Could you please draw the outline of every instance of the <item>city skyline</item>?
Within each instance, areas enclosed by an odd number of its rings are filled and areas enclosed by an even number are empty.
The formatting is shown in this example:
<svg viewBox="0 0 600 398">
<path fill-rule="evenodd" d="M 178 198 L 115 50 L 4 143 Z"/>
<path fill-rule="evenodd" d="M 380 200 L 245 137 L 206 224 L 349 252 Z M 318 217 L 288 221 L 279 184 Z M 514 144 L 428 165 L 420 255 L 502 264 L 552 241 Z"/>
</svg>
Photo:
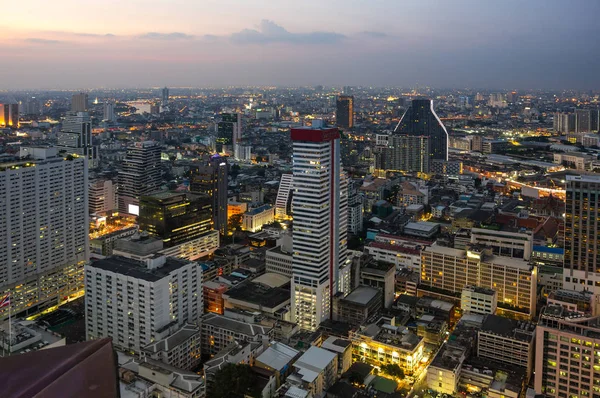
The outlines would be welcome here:
<svg viewBox="0 0 600 398">
<path fill-rule="evenodd" d="M 250 3 L 235 1 L 202 3 L 202 7 L 190 1 L 169 2 L 158 0 L 144 8 L 144 17 L 138 17 L 138 1 L 119 4 L 119 13 L 115 12 L 116 1 L 78 8 L 72 0 L 62 0 L 51 5 L 37 1 L 29 2 L 26 14 L 14 4 L 7 4 L 6 14 L 14 16 L 0 26 L 1 43 L 13 56 L 7 58 L 0 74 L 0 89 L 54 88 L 179 86 L 282 85 L 300 86 L 321 84 L 383 86 L 428 86 L 498 88 L 599 89 L 600 85 L 592 66 L 597 60 L 595 38 L 599 29 L 592 19 L 600 5 L 587 2 L 522 2 L 482 3 L 467 1 L 453 3 L 376 1 L 367 8 L 358 2 L 305 2 L 299 7 L 284 1 L 276 10 L 261 1 Z"/>
</svg>

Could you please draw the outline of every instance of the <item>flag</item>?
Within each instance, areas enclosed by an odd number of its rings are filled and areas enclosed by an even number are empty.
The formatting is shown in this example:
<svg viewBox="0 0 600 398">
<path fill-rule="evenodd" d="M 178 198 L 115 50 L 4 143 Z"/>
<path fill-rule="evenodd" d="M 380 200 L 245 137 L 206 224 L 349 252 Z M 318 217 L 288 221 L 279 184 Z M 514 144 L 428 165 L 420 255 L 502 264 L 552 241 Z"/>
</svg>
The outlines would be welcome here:
<svg viewBox="0 0 600 398">
<path fill-rule="evenodd" d="M 0 301 L 0 308 L 6 307 L 6 306 L 10 305 L 10 299 L 9 294 L 6 294 Z"/>
</svg>

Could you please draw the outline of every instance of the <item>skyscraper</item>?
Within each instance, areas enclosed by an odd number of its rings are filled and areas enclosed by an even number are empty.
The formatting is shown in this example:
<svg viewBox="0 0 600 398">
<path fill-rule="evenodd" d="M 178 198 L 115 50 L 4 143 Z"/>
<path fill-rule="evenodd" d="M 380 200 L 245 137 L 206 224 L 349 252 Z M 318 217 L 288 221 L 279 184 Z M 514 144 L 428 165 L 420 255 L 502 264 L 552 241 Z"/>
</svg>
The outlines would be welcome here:
<svg viewBox="0 0 600 398">
<path fill-rule="evenodd" d="M 193 163 L 190 167 L 191 174 L 190 189 L 191 193 L 200 193 L 208 195 L 213 199 L 212 206 L 214 229 L 219 231 L 222 235 L 226 235 L 228 230 L 227 225 L 227 200 L 228 178 L 228 168 L 227 159 L 219 155 L 204 156 L 201 161 Z"/>
<path fill-rule="evenodd" d="M 56 148 L 22 147 L 20 152 L 21 158 L 5 160 L 0 165 L 0 199 L 3 204 L 0 209 L 0 296 L 10 294 L 10 303 L 13 316 L 20 313 L 33 313 L 64 302 L 68 298 L 78 297 L 83 294 L 83 267 L 89 257 L 88 236 L 87 160 L 83 157 L 59 156 Z M 8 307 L 0 309 L 0 318 L 8 317 Z"/>
<path fill-rule="evenodd" d="M 169 89 L 166 87 L 165 86 L 162 90 L 162 104 L 163 106 L 167 104 L 168 104 L 169 100 Z"/>
<path fill-rule="evenodd" d="M 195 239 L 212 230 L 212 211 L 211 198 L 205 195 L 195 195 L 188 193 L 162 192 L 157 194 L 141 197 L 140 202 L 139 229 L 163 240 L 164 247 L 172 247 Z"/>
<path fill-rule="evenodd" d="M 238 148 L 241 142 L 242 136 L 242 125 L 241 114 L 237 113 L 221 113 L 222 120 L 217 125 L 217 137 L 216 141 L 218 153 L 239 158 Z"/>
<path fill-rule="evenodd" d="M 19 105 L 16 103 L 8 103 L 4 104 L 0 104 L 0 127 L 19 127 Z"/>
<path fill-rule="evenodd" d="M 76 112 L 87 112 L 88 110 L 88 94 L 86 93 L 78 93 L 80 94 L 75 94 L 72 96 L 71 111 Z"/>
<path fill-rule="evenodd" d="M 103 112 L 103 120 L 106 121 L 111 122 L 115 122 L 116 118 L 114 110 L 114 103 L 110 102 L 106 102 L 104 103 Z"/>
<path fill-rule="evenodd" d="M 91 119 L 87 112 L 67 112 L 66 116 L 62 123 L 61 131 L 58 134 L 58 145 L 59 151 L 65 150 L 69 153 L 75 153 L 82 156 L 86 156 L 90 159 L 93 168 L 97 159 L 97 148 L 93 146 Z"/>
<path fill-rule="evenodd" d="M 290 130 L 293 144 L 293 219 L 293 259 L 292 266 L 293 274 L 291 290 L 292 314 L 296 322 L 302 329 L 315 330 L 322 321 L 332 317 L 332 300 L 334 295 L 340 291 L 347 292 L 349 288 L 349 268 L 347 264 L 347 178 L 341 168 L 340 149 L 340 136 L 337 128 L 300 128 Z"/>
<path fill-rule="evenodd" d="M 589 132 L 593 130 L 591 130 L 591 111 L 588 109 L 575 109 L 576 125 L 576 132 L 579 133 Z"/>
<path fill-rule="evenodd" d="M 423 149 L 423 151 L 429 158 L 428 163 L 435 159 L 448 160 L 448 134 L 446 129 L 433 109 L 433 104 L 432 100 L 426 99 L 417 99 L 412 101 L 412 104 L 402 117 L 394 131 L 394 135 L 419 136 L 427 138 L 428 142 L 428 150 Z M 420 151 L 416 151 L 411 154 L 417 156 Z M 416 163 L 409 159 L 408 163 Z"/>
<path fill-rule="evenodd" d="M 354 117 L 354 109 L 353 105 L 354 97 L 350 95 L 341 95 L 337 97 L 336 106 L 336 124 L 338 127 L 348 129 L 353 127 Z"/>
<path fill-rule="evenodd" d="M 600 293 L 600 259 L 598 255 L 600 243 L 600 176 L 566 176 L 565 244 L 564 269 L 563 276 L 565 289 L 572 290 L 589 290 Z"/>
<path fill-rule="evenodd" d="M 554 115 L 553 126 L 555 132 L 562 133 L 566 133 L 575 132 L 576 128 L 576 118 L 575 114 L 564 113 L 560 112 L 556 112 Z"/>
<path fill-rule="evenodd" d="M 122 165 L 122 169 L 119 173 L 118 182 L 118 208 L 120 213 L 139 215 L 139 200 L 140 196 L 149 194 L 158 191 L 162 183 L 161 174 L 161 147 L 156 143 L 152 141 L 146 141 L 144 142 L 137 142 L 132 146 L 127 149 L 127 153 Z"/>
</svg>

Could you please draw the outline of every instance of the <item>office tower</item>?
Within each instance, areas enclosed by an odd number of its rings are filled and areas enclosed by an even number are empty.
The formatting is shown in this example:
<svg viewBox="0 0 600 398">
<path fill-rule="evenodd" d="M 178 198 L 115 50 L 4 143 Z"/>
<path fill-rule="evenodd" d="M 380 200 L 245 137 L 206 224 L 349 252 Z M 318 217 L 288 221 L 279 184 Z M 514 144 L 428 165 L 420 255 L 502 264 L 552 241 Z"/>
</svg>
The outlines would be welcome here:
<svg viewBox="0 0 600 398">
<path fill-rule="evenodd" d="M 557 305 L 548 305 L 542 312 L 536 329 L 535 372 L 534 388 L 536 393 L 548 397 L 598 397 L 600 388 L 600 327 L 599 318 L 588 313 L 583 313 Z"/>
<path fill-rule="evenodd" d="M 275 219 L 286 219 L 291 218 L 292 212 L 291 203 L 292 205 L 293 189 L 293 174 L 282 174 L 279 186 L 275 204 Z"/>
<path fill-rule="evenodd" d="M 87 156 L 91 163 L 90 167 L 94 167 L 97 161 L 98 155 L 98 148 L 93 146 L 91 119 L 87 112 L 67 112 L 62 124 L 61 130 L 58 134 L 58 145 L 59 151 L 64 151 L 71 154 L 77 154 L 81 156 Z"/>
<path fill-rule="evenodd" d="M 409 159 L 403 162 L 414 167 L 421 165 L 428 164 L 426 169 L 429 170 L 429 164 L 433 159 L 448 160 L 448 134 L 444 126 L 434 111 L 432 100 L 426 99 L 417 99 L 412 101 L 411 105 L 402 117 L 394 131 L 394 135 L 414 137 L 422 137 L 417 143 L 412 143 L 417 148 L 405 154 Z M 424 157 L 428 157 L 428 159 L 410 159 L 415 156 Z"/>
<path fill-rule="evenodd" d="M 89 181 L 89 213 L 94 214 L 108 212 L 116 209 L 116 187 L 112 180 L 108 178 L 99 178 Z"/>
<path fill-rule="evenodd" d="M 353 127 L 354 115 L 354 106 L 353 108 L 354 97 L 349 95 L 341 95 L 337 97 L 336 106 L 336 125 L 341 128 L 348 129 Z"/>
<path fill-rule="evenodd" d="M 114 110 L 114 103 L 109 102 L 105 102 L 103 108 L 103 120 L 106 121 L 111 122 L 115 122 L 116 120 L 116 116 Z"/>
<path fill-rule="evenodd" d="M 161 148 L 156 142 L 150 141 L 137 142 L 132 146 L 127 149 L 126 156 L 122 163 L 122 169 L 119 173 L 118 180 L 118 209 L 120 213 L 128 214 L 139 215 L 139 200 L 140 196 L 149 194 L 159 190 L 162 183 L 161 174 Z"/>
<path fill-rule="evenodd" d="M 0 209 L 0 296 L 10 295 L 11 310 L 13 315 L 37 312 L 83 294 L 83 265 L 89 259 L 88 244 L 88 225 L 87 160 L 82 157 L 60 157 L 56 148 L 21 147 L 20 158 L 4 160 L 0 166 L 0 199 L 3 204 Z M 8 317 L 8 307 L 0 309 L 2 318 Z"/>
<path fill-rule="evenodd" d="M 85 297 L 86 313 L 86 336 L 88 340 L 111 336 L 114 345 L 122 349 L 140 354 L 142 348 L 151 343 L 165 338 L 188 323 L 198 323 L 203 311 L 202 278 L 202 268 L 196 263 L 183 259 L 155 255 L 142 261 L 120 256 L 111 256 L 85 266 L 86 293 Z"/>
<path fill-rule="evenodd" d="M 598 256 L 600 248 L 600 176 L 566 176 L 565 242 L 564 270 L 563 275 L 565 290 L 590 290 L 600 293 L 600 262 Z"/>
<path fill-rule="evenodd" d="M 78 93 L 80 94 L 75 94 L 72 96 L 71 109 L 72 112 L 87 112 L 88 110 L 88 94 L 84 93 Z"/>
<path fill-rule="evenodd" d="M 591 111 L 588 109 L 575 109 L 576 127 L 576 133 L 591 132 Z"/>
<path fill-rule="evenodd" d="M 216 137 L 217 152 L 221 154 L 225 154 L 229 156 L 234 156 L 237 151 L 236 147 L 241 144 L 242 134 L 242 125 L 241 114 L 237 113 L 222 113 L 221 116 L 222 120 L 217 125 L 217 139 Z"/>
<path fill-rule="evenodd" d="M 332 318 L 332 298 L 340 291 L 347 293 L 347 253 L 347 178 L 341 168 L 339 131 L 335 128 L 313 128 L 291 129 L 291 136 L 293 147 L 293 185 L 294 189 L 293 204 L 294 211 L 293 236 L 293 275 L 291 289 L 292 315 L 295 321 L 302 329 L 315 330 L 323 320 Z"/>
<path fill-rule="evenodd" d="M 169 89 L 166 87 L 165 86 L 162 90 L 162 104 L 163 106 L 167 104 L 168 104 L 169 100 Z"/>
<path fill-rule="evenodd" d="M 590 128 L 592 132 L 599 132 L 600 130 L 600 109 L 591 109 L 590 112 Z"/>
<path fill-rule="evenodd" d="M 206 195 L 196 195 L 188 193 L 161 192 L 153 195 L 140 197 L 139 229 L 161 239 L 166 248 L 178 245 L 195 239 L 202 236 L 212 230 L 212 199 Z"/>
<path fill-rule="evenodd" d="M 19 105 L 16 103 L 6 103 L 4 104 L 0 104 L 0 127 L 19 127 Z"/>
<path fill-rule="evenodd" d="M 227 159 L 219 155 L 204 156 L 201 161 L 197 162 L 190 166 L 191 174 L 190 191 L 194 193 L 200 193 L 205 194 L 213 199 L 212 206 L 214 229 L 218 231 L 222 235 L 226 235 L 228 231 L 227 224 L 227 201 L 228 179 L 228 168 Z"/>
<path fill-rule="evenodd" d="M 387 158 L 390 163 L 386 169 L 391 170 L 396 170 L 410 172 L 418 172 L 429 173 L 431 164 L 429 149 L 430 138 L 422 135 L 418 136 L 406 135 L 392 135 L 390 138 L 389 155 Z"/>
</svg>

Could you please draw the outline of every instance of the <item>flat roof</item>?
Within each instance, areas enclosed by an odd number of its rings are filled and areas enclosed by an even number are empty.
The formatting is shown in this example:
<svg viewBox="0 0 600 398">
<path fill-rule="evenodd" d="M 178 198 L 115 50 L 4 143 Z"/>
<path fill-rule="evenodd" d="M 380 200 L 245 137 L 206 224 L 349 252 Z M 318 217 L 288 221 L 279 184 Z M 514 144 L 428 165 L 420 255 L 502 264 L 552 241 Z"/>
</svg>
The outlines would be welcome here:
<svg viewBox="0 0 600 398">
<path fill-rule="evenodd" d="M 404 228 L 406 229 L 404 230 L 409 229 L 427 232 L 431 231 L 439 226 L 441 224 L 424 221 L 420 221 L 418 222 L 409 222 Z"/>
<path fill-rule="evenodd" d="M 254 336 L 260 334 L 266 335 L 270 329 L 268 327 L 255 324 L 249 323 L 217 314 L 209 313 L 202 318 L 202 324 L 205 324 L 224 329 L 233 331 L 250 336 Z"/>
<path fill-rule="evenodd" d="M 267 308 L 274 308 L 291 300 L 289 284 L 284 287 L 272 287 L 258 283 L 254 281 L 248 281 L 248 282 L 240 284 L 228 290 L 224 295 L 225 299 L 230 299 L 257 305 Z"/>
<path fill-rule="evenodd" d="M 342 300 L 355 303 L 362 305 L 366 305 L 374 299 L 380 291 L 379 289 L 367 286 L 360 286 L 355 289 Z"/>
<path fill-rule="evenodd" d="M 278 342 L 273 342 L 265 351 L 256 358 L 256 360 L 278 371 L 282 370 L 289 364 L 290 364 L 299 353 L 299 351 L 292 348 L 282 343 Z"/>
<path fill-rule="evenodd" d="M 164 265 L 158 268 L 150 269 L 143 262 L 131 259 L 126 257 L 114 255 L 103 259 L 92 262 L 89 267 L 111 272 L 151 282 L 156 282 L 168 276 L 172 272 L 190 264 L 190 262 L 186 260 L 170 257 L 166 257 Z"/>
<path fill-rule="evenodd" d="M 253 279 L 252 282 L 256 283 L 260 283 L 266 285 L 270 287 L 280 287 L 284 285 L 289 282 L 290 282 L 291 278 L 277 273 L 272 272 L 268 272 L 264 274 Z"/>
<path fill-rule="evenodd" d="M 481 328 L 481 331 L 526 342 L 531 342 L 533 338 L 533 331 L 535 330 L 535 326 L 533 323 L 511 319 L 490 314 L 486 316 Z"/>
</svg>

